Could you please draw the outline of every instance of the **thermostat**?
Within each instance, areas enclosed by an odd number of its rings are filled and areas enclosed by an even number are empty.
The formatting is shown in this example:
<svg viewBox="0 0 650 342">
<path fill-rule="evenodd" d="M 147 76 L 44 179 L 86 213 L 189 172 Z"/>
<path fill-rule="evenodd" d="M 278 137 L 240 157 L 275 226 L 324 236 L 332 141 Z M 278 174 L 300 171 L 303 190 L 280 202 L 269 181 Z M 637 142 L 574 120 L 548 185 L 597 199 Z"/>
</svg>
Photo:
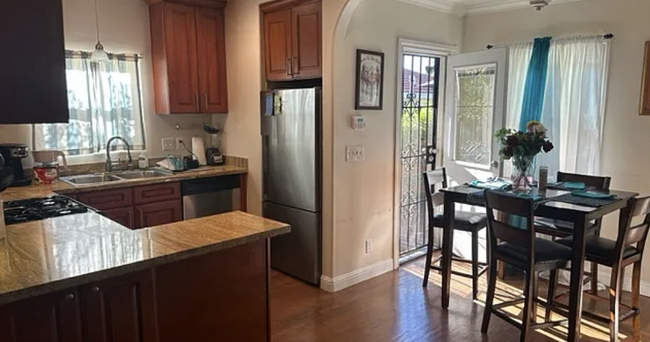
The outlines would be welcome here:
<svg viewBox="0 0 650 342">
<path fill-rule="evenodd" d="M 355 115 L 353 116 L 352 117 L 352 129 L 355 130 L 365 130 L 366 126 L 365 118 L 363 116 L 359 115 Z"/>
</svg>

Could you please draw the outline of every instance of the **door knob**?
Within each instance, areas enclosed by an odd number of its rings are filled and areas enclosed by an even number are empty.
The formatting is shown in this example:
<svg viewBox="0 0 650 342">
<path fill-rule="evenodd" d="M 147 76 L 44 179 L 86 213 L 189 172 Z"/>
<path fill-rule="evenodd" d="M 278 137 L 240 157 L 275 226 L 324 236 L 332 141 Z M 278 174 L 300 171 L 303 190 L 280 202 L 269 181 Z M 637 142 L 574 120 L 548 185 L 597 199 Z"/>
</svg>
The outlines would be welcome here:
<svg viewBox="0 0 650 342">
<path fill-rule="evenodd" d="M 492 166 L 490 167 L 497 169 L 495 168 L 499 168 L 499 162 L 497 161 L 492 161 L 490 165 Z"/>
</svg>

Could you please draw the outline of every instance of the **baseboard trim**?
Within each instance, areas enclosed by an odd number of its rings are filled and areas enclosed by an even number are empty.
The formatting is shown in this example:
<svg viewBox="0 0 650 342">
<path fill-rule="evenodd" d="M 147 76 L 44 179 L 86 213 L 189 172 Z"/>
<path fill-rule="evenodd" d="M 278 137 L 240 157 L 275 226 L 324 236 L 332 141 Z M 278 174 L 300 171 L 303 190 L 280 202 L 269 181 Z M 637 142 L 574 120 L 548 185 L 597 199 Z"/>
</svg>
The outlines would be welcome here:
<svg viewBox="0 0 650 342">
<path fill-rule="evenodd" d="M 611 279 L 611 268 L 601 266 L 598 273 L 599 279 L 598 278 L 599 283 L 603 283 L 607 286 L 609 286 Z M 624 277 L 623 291 L 631 292 L 632 272 L 632 267 L 626 267 Z M 646 297 L 650 297 L 650 282 L 641 279 L 640 286 L 640 294 Z"/>
<path fill-rule="evenodd" d="M 344 289 L 391 271 L 393 270 L 393 259 L 391 258 L 356 270 L 340 276 L 332 278 L 325 276 L 321 276 L 321 289 L 328 292 L 337 292 Z"/>
</svg>

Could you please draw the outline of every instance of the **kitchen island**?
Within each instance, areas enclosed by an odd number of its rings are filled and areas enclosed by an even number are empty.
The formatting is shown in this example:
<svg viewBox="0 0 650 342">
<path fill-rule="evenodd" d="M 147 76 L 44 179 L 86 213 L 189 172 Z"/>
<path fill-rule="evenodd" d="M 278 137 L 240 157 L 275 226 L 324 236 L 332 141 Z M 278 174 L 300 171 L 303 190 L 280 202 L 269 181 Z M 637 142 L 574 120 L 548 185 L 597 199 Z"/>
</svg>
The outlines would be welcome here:
<svg viewBox="0 0 650 342">
<path fill-rule="evenodd" d="M 78 214 L 7 226 L 7 237 L 0 241 L 0 341 L 7 342 L 148 341 L 172 342 L 189 341 L 269 341 L 268 269 L 268 242 L 269 238 L 291 231 L 288 225 L 238 211 L 133 231 L 96 213 Z"/>
</svg>

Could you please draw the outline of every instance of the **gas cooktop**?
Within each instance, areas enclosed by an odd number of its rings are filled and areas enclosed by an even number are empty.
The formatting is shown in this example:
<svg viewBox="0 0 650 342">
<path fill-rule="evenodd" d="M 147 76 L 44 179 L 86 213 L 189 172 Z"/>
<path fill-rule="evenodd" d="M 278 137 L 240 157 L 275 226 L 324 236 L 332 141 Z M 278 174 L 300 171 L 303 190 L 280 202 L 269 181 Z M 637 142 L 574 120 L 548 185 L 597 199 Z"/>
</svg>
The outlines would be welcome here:
<svg viewBox="0 0 650 342">
<path fill-rule="evenodd" d="M 4 207 L 5 225 L 21 223 L 55 217 L 88 212 L 90 208 L 70 198 L 63 196 L 55 196 L 46 198 L 37 198 L 13 201 L 8 201 L 4 203 Z"/>
</svg>

